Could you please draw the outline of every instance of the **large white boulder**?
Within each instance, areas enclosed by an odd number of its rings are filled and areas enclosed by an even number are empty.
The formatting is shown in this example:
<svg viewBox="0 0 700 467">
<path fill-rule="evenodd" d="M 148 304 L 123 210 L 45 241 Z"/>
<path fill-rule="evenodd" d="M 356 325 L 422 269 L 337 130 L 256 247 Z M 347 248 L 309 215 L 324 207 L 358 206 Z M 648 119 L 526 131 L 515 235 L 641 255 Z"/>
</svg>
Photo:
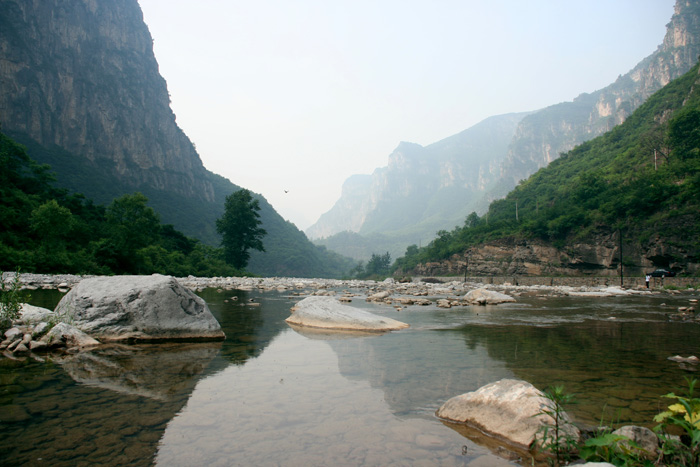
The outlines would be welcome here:
<svg viewBox="0 0 700 467">
<path fill-rule="evenodd" d="M 225 336 L 219 324 L 204 301 L 190 290 L 183 287 L 172 277 L 155 274 L 151 276 L 128 276 L 96 277 L 83 280 L 64 296 L 57 306 L 55 312 L 66 316 L 75 327 L 102 341 L 141 340 L 222 340 Z"/>
<path fill-rule="evenodd" d="M 464 298 L 470 303 L 481 305 L 491 305 L 516 301 L 514 298 L 506 294 L 500 293 L 483 288 L 473 290 L 466 294 Z"/>
<path fill-rule="evenodd" d="M 333 330 L 362 331 L 381 332 L 409 328 L 408 324 L 389 318 L 373 314 L 364 310 L 341 304 L 336 298 L 320 296 L 311 296 L 300 301 L 292 308 L 293 314 L 285 320 L 288 324 Z"/>
<path fill-rule="evenodd" d="M 437 410 L 437 416 L 444 419 L 468 424 L 496 437 L 503 439 L 519 448 L 527 449 L 537 440 L 541 439 L 542 426 L 554 425 L 554 419 L 540 412 L 554 409 L 552 401 L 546 398 L 543 393 L 526 381 L 509 379 L 504 379 L 482 387 L 478 390 L 460 395 L 450 399 Z M 578 440 L 580 436 L 579 430 L 570 423 L 567 415 L 563 414 L 565 422 L 562 428 L 566 434 Z"/>
</svg>

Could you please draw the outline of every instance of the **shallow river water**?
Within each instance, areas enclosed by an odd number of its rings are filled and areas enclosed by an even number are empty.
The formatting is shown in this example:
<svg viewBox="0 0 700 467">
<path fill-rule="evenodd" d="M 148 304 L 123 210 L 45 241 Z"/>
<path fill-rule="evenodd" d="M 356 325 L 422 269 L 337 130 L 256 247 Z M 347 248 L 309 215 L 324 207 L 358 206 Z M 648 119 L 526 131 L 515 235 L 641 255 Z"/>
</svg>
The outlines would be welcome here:
<svg viewBox="0 0 700 467">
<path fill-rule="evenodd" d="M 610 297 L 518 297 L 517 303 L 486 307 L 441 308 L 411 306 L 399 312 L 386 305 L 372 305 L 357 297 L 353 305 L 409 323 L 410 329 L 381 335 L 363 336 L 297 331 L 284 324 L 290 308 L 299 298 L 276 292 L 205 291 L 201 293 L 227 334 L 226 342 L 105 347 L 95 351 L 41 361 L 0 359 L 0 465 L 151 465 L 174 466 L 209 465 L 277 466 L 442 465 L 492 466 L 519 464 L 480 435 L 440 421 L 433 412 L 449 398 L 503 378 L 525 379 L 541 389 L 561 383 L 579 402 L 566 408 L 576 422 L 587 425 L 634 423 L 653 427 L 652 417 L 668 404 L 659 396 L 683 388 L 693 369 L 668 360 L 669 355 L 700 355 L 700 325 L 668 322 L 666 315 L 687 304 L 690 294 Z M 31 302 L 52 309 L 60 294 L 37 291 Z"/>
</svg>

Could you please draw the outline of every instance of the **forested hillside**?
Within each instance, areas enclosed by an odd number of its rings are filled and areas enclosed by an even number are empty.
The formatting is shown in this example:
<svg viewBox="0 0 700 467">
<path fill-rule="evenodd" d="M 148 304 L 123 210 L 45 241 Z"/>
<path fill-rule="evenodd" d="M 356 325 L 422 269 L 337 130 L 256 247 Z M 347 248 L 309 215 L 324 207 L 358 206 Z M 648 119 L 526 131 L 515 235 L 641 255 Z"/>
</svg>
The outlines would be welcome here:
<svg viewBox="0 0 700 467">
<path fill-rule="evenodd" d="M 413 269 L 417 264 L 444 259 L 486 242 L 507 238 L 544 241 L 563 250 L 575 242 L 595 242 L 596 236 L 618 232 L 631 247 L 647 253 L 647 259 L 657 266 L 676 264 L 697 263 L 700 256 L 700 122 L 700 82 L 697 65 L 686 74 L 670 83 L 651 97 L 621 125 L 600 137 L 580 145 L 521 183 L 503 199 L 493 202 L 484 216 L 480 217 L 474 213 L 467 217 L 465 224 L 450 231 L 440 231 L 437 239 L 425 248 L 409 247 L 407 255 L 397 260 L 396 266 L 405 271 Z M 678 254 L 651 252 L 647 246 L 653 242 L 687 254 L 685 258 L 677 258 Z M 681 272 L 694 273 L 681 267 Z"/>
</svg>

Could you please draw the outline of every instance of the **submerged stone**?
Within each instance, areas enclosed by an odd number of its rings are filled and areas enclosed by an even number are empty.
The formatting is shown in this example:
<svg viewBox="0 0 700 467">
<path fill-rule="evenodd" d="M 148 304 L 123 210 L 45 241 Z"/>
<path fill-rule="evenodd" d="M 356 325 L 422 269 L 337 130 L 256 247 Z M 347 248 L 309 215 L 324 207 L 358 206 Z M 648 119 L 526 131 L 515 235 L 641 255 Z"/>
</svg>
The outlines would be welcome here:
<svg viewBox="0 0 700 467">
<path fill-rule="evenodd" d="M 396 330 L 408 328 L 408 324 L 389 318 L 373 314 L 364 310 L 341 304 L 338 300 L 331 297 L 313 296 L 302 300 L 292 309 L 293 313 L 285 322 L 294 325 L 332 330 L 365 331 L 378 332 Z"/>
</svg>

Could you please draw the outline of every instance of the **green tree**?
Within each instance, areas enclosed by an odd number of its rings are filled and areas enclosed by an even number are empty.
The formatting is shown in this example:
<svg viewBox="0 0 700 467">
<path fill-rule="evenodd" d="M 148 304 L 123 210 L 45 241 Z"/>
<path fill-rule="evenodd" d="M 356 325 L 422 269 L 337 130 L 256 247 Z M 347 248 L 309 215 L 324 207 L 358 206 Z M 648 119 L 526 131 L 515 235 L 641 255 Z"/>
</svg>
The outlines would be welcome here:
<svg viewBox="0 0 700 467">
<path fill-rule="evenodd" d="M 159 242 L 160 219 L 153 209 L 147 206 L 147 197 L 140 193 L 134 193 L 121 196 L 113 201 L 106 210 L 106 220 L 107 238 L 101 240 L 97 245 L 96 255 L 116 273 L 139 273 L 152 272 L 144 269 L 144 258 L 138 251 L 148 246 Z"/>
<path fill-rule="evenodd" d="M 216 221 L 217 232 L 222 236 L 221 244 L 224 250 L 224 260 L 237 269 L 244 269 L 247 265 L 250 258 L 249 250 L 254 249 L 260 251 L 265 251 L 262 240 L 267 232 L 259 225 L 263 222 L 259 221 L 259 201 L 253 198 L 251 192 L 244 188 L 226 197 L 225 204 L 225 210 L 223 216 Z"/>
</svg>

